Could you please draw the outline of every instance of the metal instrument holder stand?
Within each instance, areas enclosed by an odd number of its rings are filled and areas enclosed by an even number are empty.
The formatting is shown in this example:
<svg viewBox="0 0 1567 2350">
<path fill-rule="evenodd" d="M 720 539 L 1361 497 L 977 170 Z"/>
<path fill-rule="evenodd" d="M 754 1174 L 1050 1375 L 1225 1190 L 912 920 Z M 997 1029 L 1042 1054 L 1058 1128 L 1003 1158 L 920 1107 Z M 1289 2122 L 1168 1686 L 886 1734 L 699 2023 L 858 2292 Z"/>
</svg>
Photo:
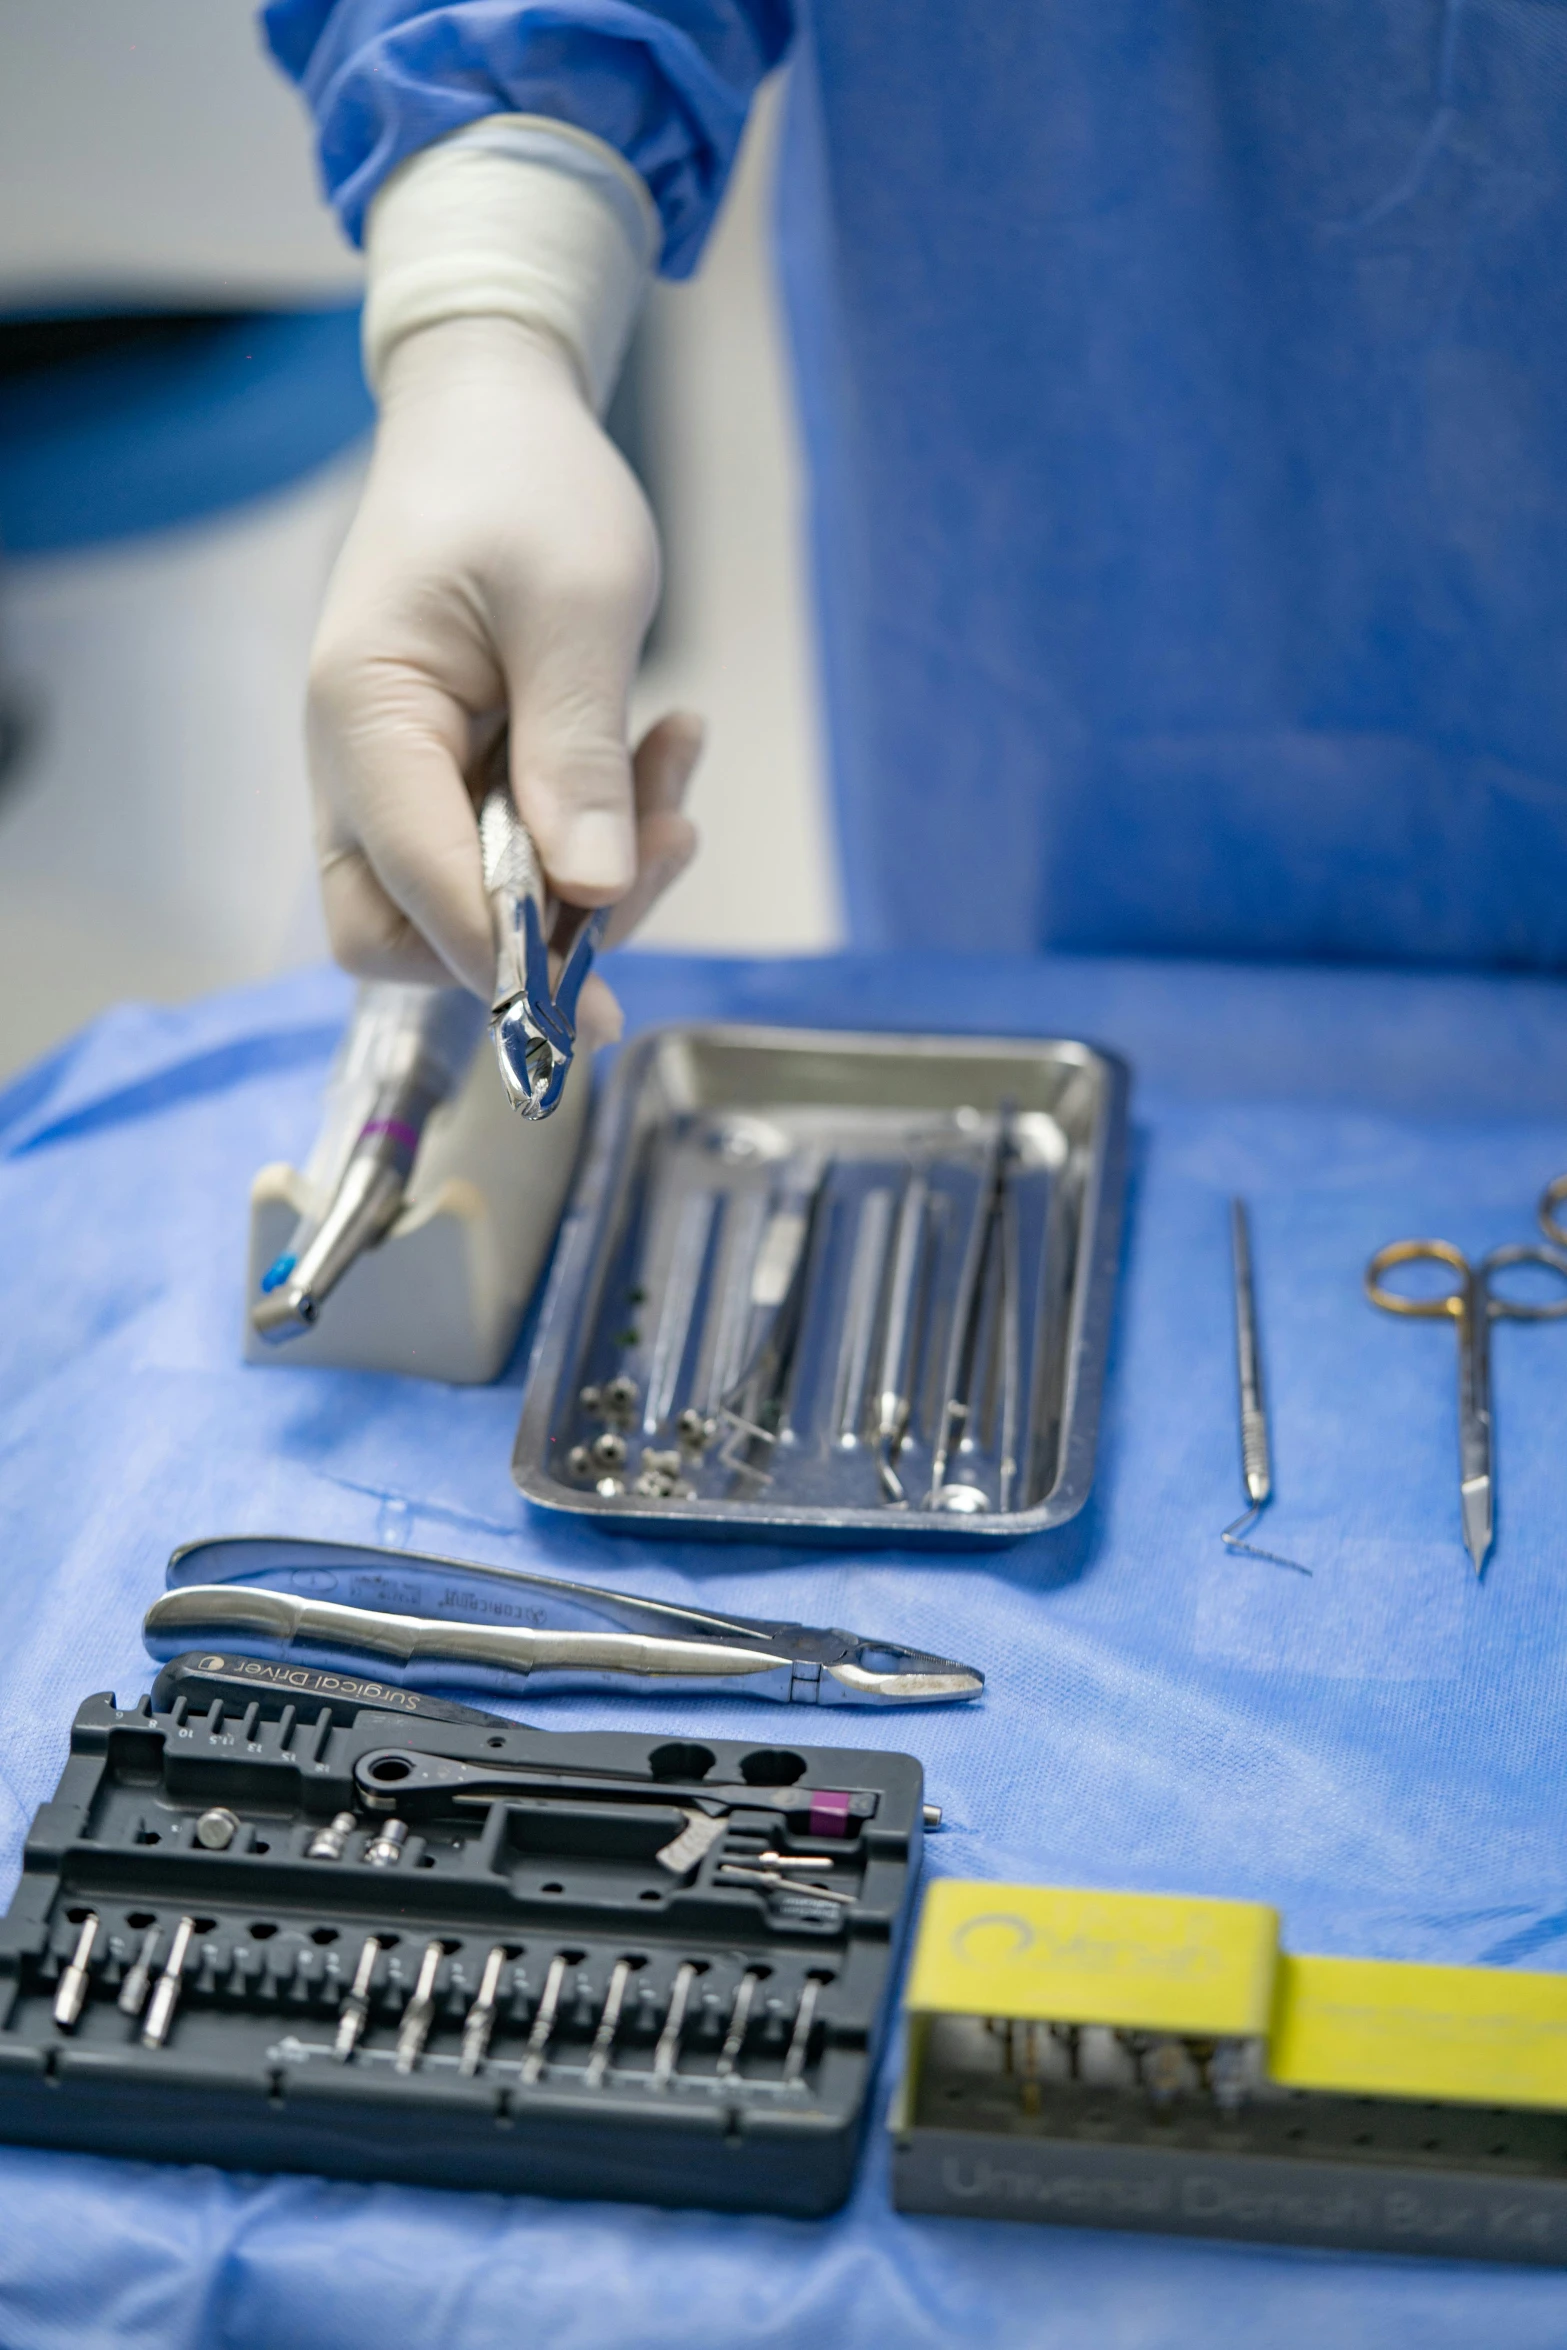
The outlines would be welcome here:
<svg viewBox="0 0 1567 2350">
<path fill-rule="evenodd" d="M 478 1051 L 456 1095 L 432 1114 L 413 1169 L 406 1205 L 386 1240 L 350 1267 L 317 1327 L 299 1335 L 284 1352 L 268 1346 L 245 1324 L 244 1356 L 247 1363 L 392 1371 L 458 1384 L 487 1383 L 505 1367 L 537 1279 L 547 1259 L 573 1174 L 591 1097 L 591 1057 L 580 1055 L 555 1114 L 540 1123 L 523 1122 L 506 1100 L 491 1053 Z M 310 1201 L 306 1177 L 286 1162 L 264 1166 L 252 1180 L 246 1297 L 249 1301 Z"/>
</svg>

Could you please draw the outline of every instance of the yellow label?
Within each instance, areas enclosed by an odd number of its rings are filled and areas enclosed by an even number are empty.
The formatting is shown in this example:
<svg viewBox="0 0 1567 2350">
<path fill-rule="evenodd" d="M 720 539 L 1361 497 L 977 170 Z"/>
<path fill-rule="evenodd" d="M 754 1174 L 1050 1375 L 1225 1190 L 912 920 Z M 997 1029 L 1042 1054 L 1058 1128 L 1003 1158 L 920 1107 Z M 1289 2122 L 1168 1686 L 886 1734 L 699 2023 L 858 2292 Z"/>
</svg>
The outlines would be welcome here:
<svg viewBox="0 0 1567 2350">
<path fill-rule="evenodd" d="M 1282 1959 L 1269 2071 L 1283 2085 L 1323 2091 L 1567 2109 L 1567 1976 L 1484 1968 L 1287 1956 Z"/>
<path fill-rule="evenodd" d="M 1263 1905 L 1197 1898 L 1126 1894 L 938 1879 L 926 1893 L 905 2004 L 909 2011 L 1069 2022 L 1200 2036 L 1261 2036 L 1268 2028 L 1277 1955 L 1277 1914 Z"/>
</svg>

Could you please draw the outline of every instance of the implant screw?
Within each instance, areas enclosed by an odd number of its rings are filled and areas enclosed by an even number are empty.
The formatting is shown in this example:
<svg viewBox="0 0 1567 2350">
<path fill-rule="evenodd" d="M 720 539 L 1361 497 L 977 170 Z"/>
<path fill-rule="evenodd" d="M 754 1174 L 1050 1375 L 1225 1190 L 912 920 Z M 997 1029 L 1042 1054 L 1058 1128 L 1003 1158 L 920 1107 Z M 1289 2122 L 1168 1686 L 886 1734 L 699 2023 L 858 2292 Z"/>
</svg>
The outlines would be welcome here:
<svg viewBox="0 0 1567 2350">
<path fill-rule="evenodd" d="M 196 1823 L 195 1840 L 203 1849 L 214 1851 L 225 1850 L 233 1841 L 239 1830 L 240 1822 L 233 1812 L 223 1807 L 215 1807 L 203 1813 Z"/>
<path fill-rule="evenodd" d="M 353 1832 L 356 1824 L 355 1815 L 347 1810 L 334 1816 L 330 1823 L 317 1829 L 307 1844 L 305 1857 L 311 1860 L 340 1861 L 343 1857 L 348 1836 Z"/>
<path fill-rule="evenodd" d="M 377 1834 L 366 1846 L 363 1858 L 366 1864 L 380 1868 L 396 1867 L 402 1856 L 402 1849 L 408 1834 L 407 1823 L 395 1818 L 386 1822 Z"/>
<path fill-rule="evenodd" d="M 593 1462 L 602 1469 L 616 1472 L 624 1466 L 627 1458 L 627 1447 L 623 1436 L 611 1429 L 606 1429 L 594 1441 L 591 1450 Z"/>
</svg>

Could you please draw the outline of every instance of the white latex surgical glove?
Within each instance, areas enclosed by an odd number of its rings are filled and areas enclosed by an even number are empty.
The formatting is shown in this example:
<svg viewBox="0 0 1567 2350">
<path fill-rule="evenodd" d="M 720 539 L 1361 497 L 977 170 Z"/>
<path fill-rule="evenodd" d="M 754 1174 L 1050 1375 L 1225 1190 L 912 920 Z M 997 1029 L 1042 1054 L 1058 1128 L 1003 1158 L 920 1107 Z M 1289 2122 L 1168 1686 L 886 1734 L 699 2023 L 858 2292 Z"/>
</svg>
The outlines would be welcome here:
<svg viewBox="0 0 1567 2350">
<path fill-rule="evenodd" d="M 495 117 L 415 158 L 382 189 L 370 218 L 366 357 L 381 409 L 367 484 L 328 591 L 311 664 L 308 737 L 325 913 L 337 959 L 362 975 L 461 982 L 488 998 L 494 961 L 468 772 L 478 727 L 500 709 L 509 713 L 512 791 L 556 893 L 575 904 L 619 903 L 607 938 L 620 939 L 694 854 L 695 832 L 679 807 L 702 743 L 700 722 L 680 714 L 659 722 L 630 757 L 626 713 L 642 639 L 657 599 L 659 566 L 654 525 L 636 481 L 598 422 L 644 283 L 655 235 L 645 189 L 618 157 L 575 132 Z M 579 1012 L 584 1033 L 599 1040 L 619 1024 L 606 988 L 589 986 Z"/>
</svg>

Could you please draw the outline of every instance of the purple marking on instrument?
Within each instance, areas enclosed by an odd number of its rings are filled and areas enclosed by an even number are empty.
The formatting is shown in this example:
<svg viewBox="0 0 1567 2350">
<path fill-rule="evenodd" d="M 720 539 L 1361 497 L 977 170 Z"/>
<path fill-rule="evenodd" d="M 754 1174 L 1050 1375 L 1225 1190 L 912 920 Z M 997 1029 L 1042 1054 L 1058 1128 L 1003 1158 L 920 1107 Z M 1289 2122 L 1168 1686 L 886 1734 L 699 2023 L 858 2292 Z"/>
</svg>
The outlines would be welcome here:
<svg viewBox="0 0 1567 2350">
<path fill-rule="evenodd" d="M 842 1837 L 849 1835 L 851 1797 L 847 1791 L 827 1790 L 812 1790 L 809 1818 L 809 1832 L 819 1836 Z"/>
<path fill-rule="evenodd" d="M 367 1122 L 361 1130 L 359 1140 L 363 1141 L 381 1135 L 386 1135 L 399 1142 L 411 1153 L 417 1151 L 421 1138 L 420 1132 L 401 1120 L 390 1118 Z"/>
</svg>

